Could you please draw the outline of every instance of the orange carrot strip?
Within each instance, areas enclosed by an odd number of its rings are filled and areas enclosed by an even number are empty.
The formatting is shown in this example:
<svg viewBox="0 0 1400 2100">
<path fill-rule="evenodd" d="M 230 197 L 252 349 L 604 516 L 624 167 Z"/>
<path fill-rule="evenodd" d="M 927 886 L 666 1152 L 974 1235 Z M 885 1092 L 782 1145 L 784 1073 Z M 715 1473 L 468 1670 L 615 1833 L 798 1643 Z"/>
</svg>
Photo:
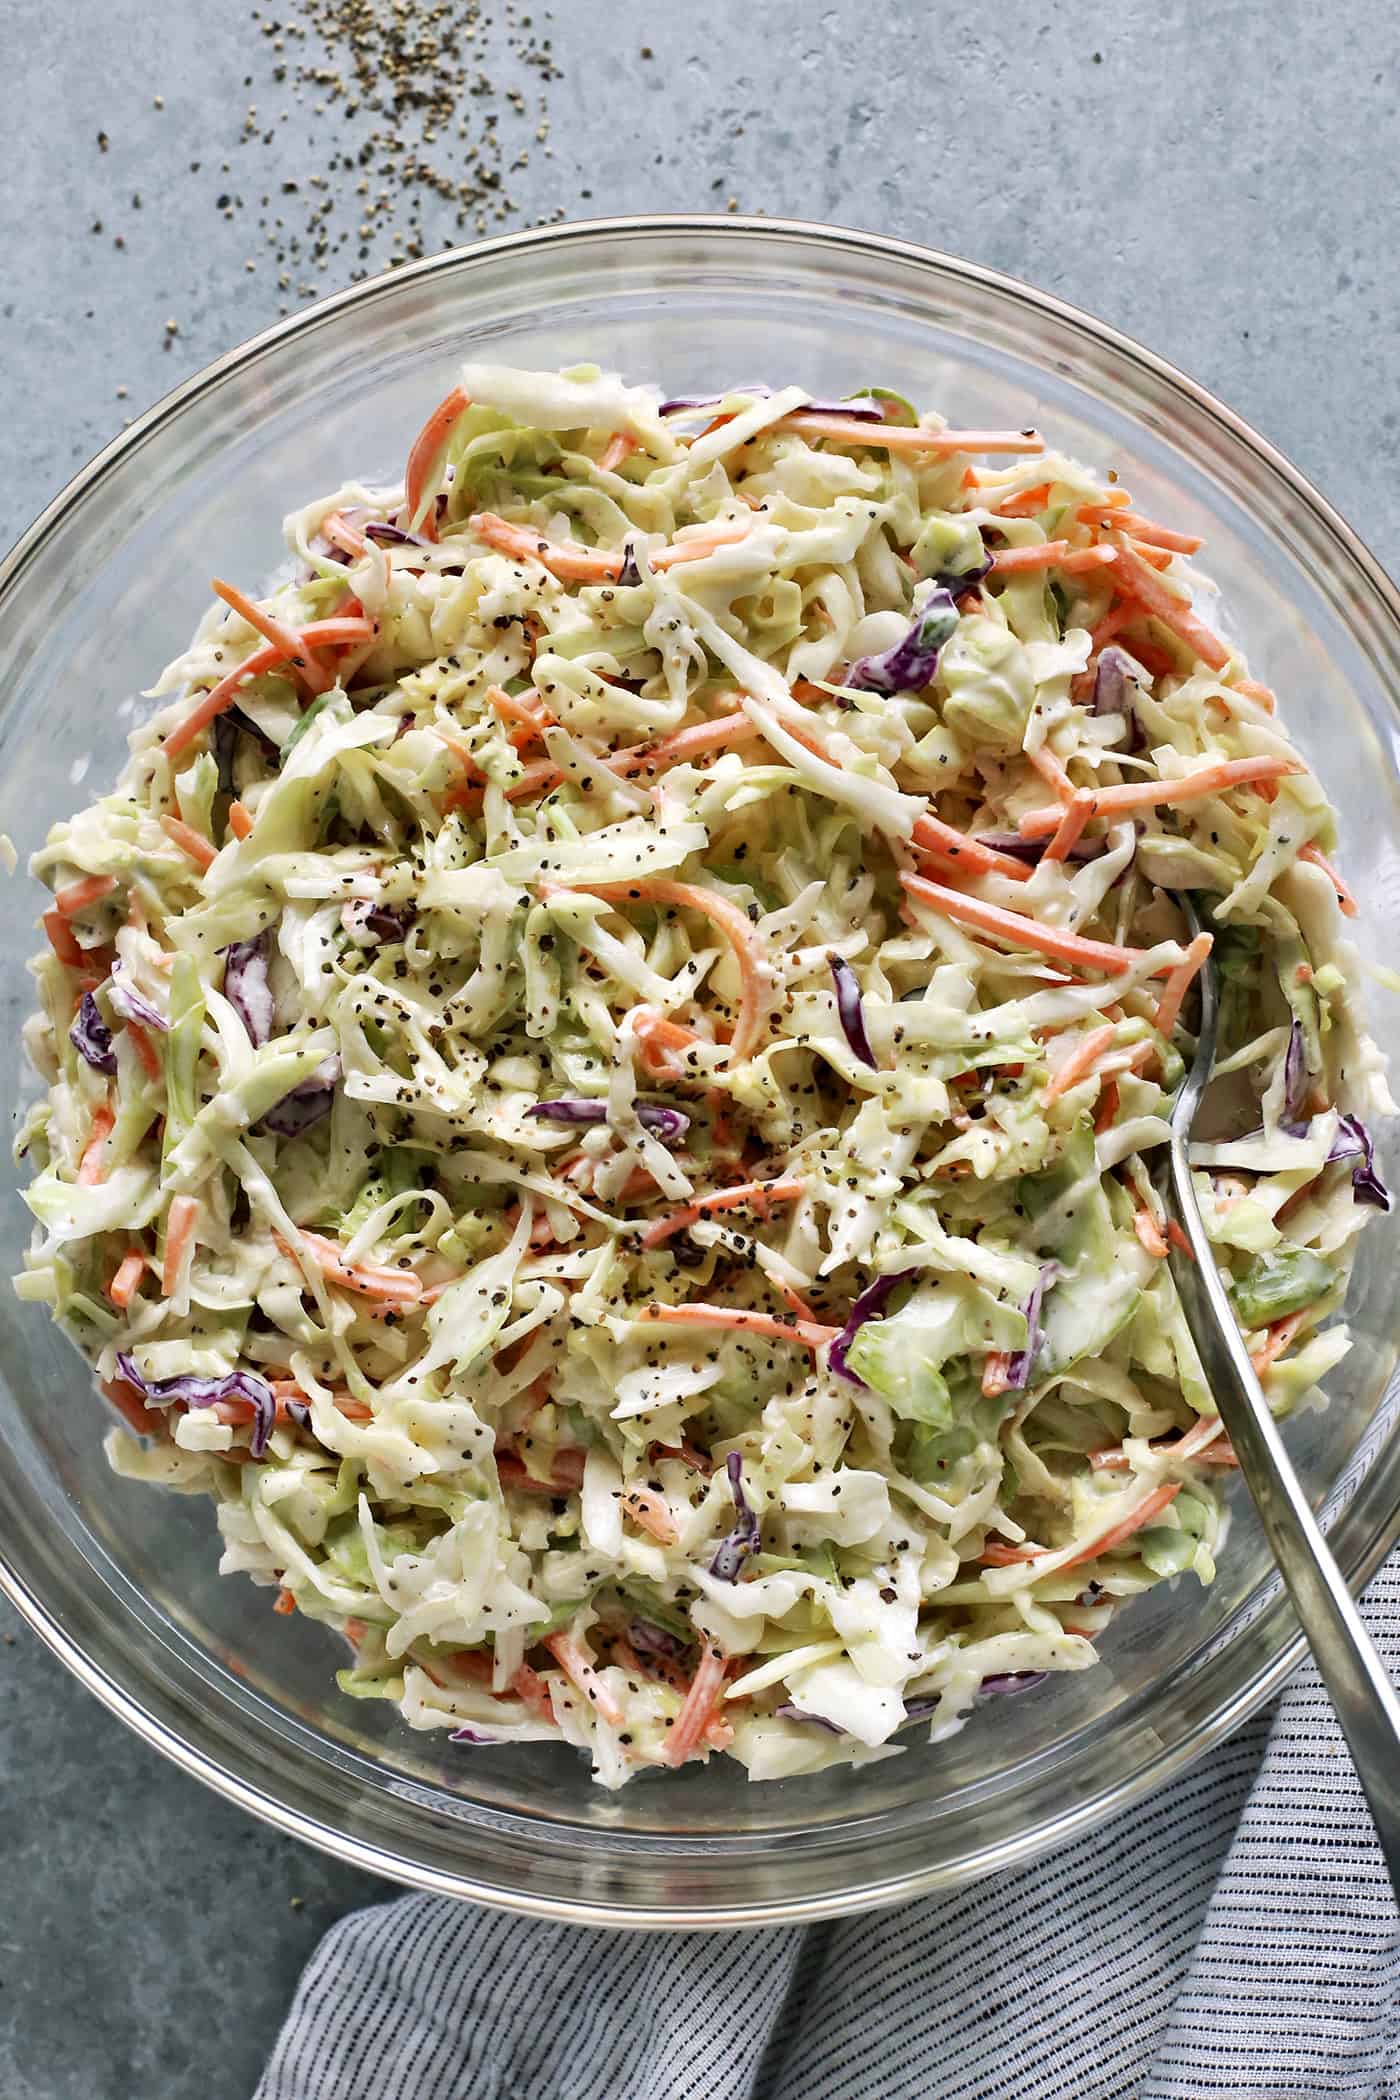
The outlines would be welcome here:
<svg viewBox="0 0 1400 2100">
<path fill-rule="evenodd" d="M 1354 893 L 1333 865 L 1315 844 L 1311 842 L 1299 849 L 1298 858 L 1317 866 L 1334 887 L 1340 909 L 1345 916 L 1353 918 L 1359 916 L 1359 905 Z"/>
<path fill-rule="evenodd" d="M 516 559 L 536 561 L 561 580 L 586 582 L 615 581 L 621 574 L 624 559 L 619 554 L 588 548 L 574 542 L 552 543 L 535 529 L 508 522 L 490 511 L 473 514 L 470 523 L 473 533 L 491 547 Z"/>
<path fill-rule="evenodd" d="M 1061 1565 L 1062 1570 L 1079 1565 L 1115 1549 L 1167 1507 L 1180 1491 L 1181 1482 L 1169 1482 L 1161 1485 L 1145 1498 L 1139 1506 L 1106 1534 Z"/>
<path fill-rule="evenodd" d="M 125 1021 L 125 1031 L 147 1076 L 158 1080 L 162 1074 L 163 1068 L 160 1056 L 147 1030 L 138 1023 Z"/>
<path fill-rule="evenodd" d="M 926 813 L 915 821 L 911 837 L 915 847 L 964 872 L 971 874 L 997 874 L 1012 880 L 1027 881 L 1032 872 L 1024 863 L 957 830 L 930 813 Z"/>
<path fill-rule="evenodd" d="M 641 877 L 627 882 L 569 885 L 540 885 L 542 895 L 554 886 L 582 890 L 608 902 L 647 902 L 694 910 L 709 918 L 729 941 L 739 967 L 742 987 L 740 1010 L 730 1047 L 736 1062 L 749 1057 L 756 1043 L 761 1023 L 762 975 L 749 921 L 737 907 L 703 887 L 659 877 Z"/>
<path fill-rule="evenodd" d="M 338 1245 L 318 1233 L 302 1229 L 302 1240 L 327 1280 L 358 1294 L 397 1305 L 417 1304 L 422 1295 L 422 1282 L 415 1273 L 369 1264 L 347 1264 Z M 297 1254 L 286 1242 L 279 1242 L 294 1260 Z"/>
<path fill-rule="evenodd" d="M 210 584 L 213 591 L 249 625 L 280 649 L 283 657 L 298 674 L 313 695 L 323 691 L 332 680 L 326 668 L 305 646 L 299 632 L 265 611 L 237 587 L 215 577 Z"/>
<path fill-rule="evenodd" d="M 1161 1441 L 1149 1446 L 1153 1455 L 1210 1464 L 1237 1465 L 1238 1461 L 1227 1440 L 1222 1438 L 1223 1424 L 1218 1417 L 1203 1417 L 1175 1442 Z M 1120 1471 L 1129 1469 L 1129 1456 L 1120 1444 L 1088 1453 L 1092 1469 Z"/>
<path fill-rule="evenodd" d="M 322 521 L 321 532 L 331 543 L 356 556 L 362 555 L 369 543 L 364 533 L 354 526 L 339 510 L 330 514 Z"/>
<path fill-rule="evenodd" d="M 1137 513 L 1119 506 L 1084 504 L 1077 509 L 1076 517 L 1086 524 L 1115 527 L 1149 546 L 1189 555 L 1198 552 L 1205 542 L 1200 537 L 1159 525 Z"/>
<path fill-rule="evenodd" d="M 637 441 L 628 434 L 619 432 L 612 435 L 597 462 L 600 470 L 614 473 L 633 454 L 640 449 Z"/>
<path fill-rule="evenodd" d="M 1136 781 L 1089 791 L 1092 804 L 1090 817 L 1111 816 L 1157 806 L 1176 805 L 1218 794 L 1237 787 L 1268 782 L 1303 771 L 1302 762 L 1282 757 L 1262 755 L 1210 764 L 1178 777 Z M 1030 839 L 1053 833 L 1062 821 L 1063 811 L 1046 806 L 1023 815 L 1017 827 L 1022 837 Z"/>
<path fill-rule="evenodd" d="M 106 1141 L 115 1123 L 115 1113 L 105 1102 L 94 1109 L 91 1120 L 89 1137 L 80 1158 L 77 1177 L 80 1186 L 98 1186 L 105 1178 L 105 1149 Z"/>
<path fill-rule="evenodd" d="M 1081 788 L 1074 792 L 1068 804 L 1064 806 L 1059 823 L 1046 850 L 1045 859 L 1053 861 L 1065 861 L 1077 843 L 1094 809 L 1094 795 L 1089 789 Z"/>
<path fill-rule="evenodd" d="M 642 1529 L 664 1546 L 675 1544 L 680 1534 L 669 1506 L 664 1497 L 646 1488 L 630 1488 L 623 1493 L 623 1505 Z"/>
<path fill-rule="evenodd" d="M 273 1611 L 279 1615 L 289 1615 L 295 1612 L 296 1606 L 294 1593 L 284 1585 L 279 1590 L 273 1605 Z"/>
<path fill-rule="evenodd" d="M 1162 585 L 1153 571 L 1132 548 L 1122 542 L 1116 549 L 1116 565 L 1121 589 L 1188 645 L 1211 668 L 1221 671 L 1230 660 L 1230 651 L 1226 644 L 1199 620 L 1187 603 Z"/>
<path fill-rule="evenodd" d="M 128 1307 L 139 1285 L 145 1269 L 145 1256 L 134 1248 L 124 1256 L 107 1287 L 106 1293 L 111 1303 L 122 1309 Z"/>
<path fill-rule="evenodd" d="M 1145 951 L 1091 939 L 1056 928 L 905 872 L 900 878 L 903 887 L 918 901 L 946 917 L 1019 948 L 1041 952 L 1068 963 L 1117 974 L 1136 966 Z M 1153 974 L 1167 975 L 1173 966 L 1164 961 Z"/>
<path fill-rule="evenodd" d="M 1112 1126 L 1117 1116 L 1120 1103 L 1119 1090 L 1115 1079 L 1110 1079 L 1101 1092 L 1098 1109 L 1093 1126 L 1096 1135 L 1101 1134 Z"/>
<path fill-rule="evenodd" d="M 160 818 L 161 827 L 169 838 L 202 870 L 206 870 L 218 856 L 210 842 L 181 820 L 171 815 L 165 815 Z"/>
<path fill-rule="evenodd" d="M 1099 547 L 1075 549 L 1068 540 L 1056 539 L 1032 545 L 1008 548 L 1000 551 L 993 557 L 991 568 L 993 574 L 1030 572 L 1059 566 L 1070 571 L 1107 565 L 1115 559 L 1113 550 Z"/>
<path fill-rule="evenodd" d="M 624 1718 L 622 1710 L 609 1690 L 601 1681 L 591 1659 L 580 1645 L 567 1632 L 561 1631 L 545 1637 L 543 1643 L 560 1665 L 568 1679 L 601 1717 L 614 1727 L 621 1727 Z"/>
<path fill-rule="evenodd" d="M 681 1305 L 653 1304 L 641 1308 L 634 1316 L 640 1322 L 655 1322 L 756 1334 L 769 1339 L 799 1344 L 813 1350 L 823 1347 L 841 1332 L 837 1327 L 797 1320 L 788 1320 L 754 1311 L 692 1301 Z"/>
<path fill-rule="evenodd" d="M 185 1194 L 171 1198 L 167 1217 L 164 1254 L 161 1277 L 162 1295 L 172 1297 L 178 1288 L 181 1270 L 186 1254 L 192 1243 L 200 1206 L 196 1198 Z"/>
<path fill-rule="evenodd" d="M 1029 1544 L 1013 1545 L 997 1540 L 987 1540 L 978 1558 L 981 1564 L 999 1567 L 1031 1562 L 1041 1557 L 1052 1549 Z"/>
<path fill-rule="evenodd" d="M 1159 1224 L 1148 1208 L 1142 1206 L 1137 1209 L 1134 1216 L 1134 1230 L 1139 1242 L 1148 1254 L 1157 1259 L 1165 1258 L 1168 1252 L 1168 1242 Z"/>
<path fill-rule="evenodd" d="M 1230 689 L 1256 701 L 1271 713 L 1275 711 L 1277 704 L 1276 695 L 1270 687 L 1258 681 L 1248 678 L 1232 680 Z"/>
<path fill-rule="evenodd" d="M 993 1351 L 986 1356 L 981 1383 L 981 1389 L 984 1396 L 991 1398 L 998 1397 L 1010 1389 L 1011 1352 Z"/>
<path fill-rule="evenodd" d="M 56 908 L 42 914 L 41 922 L 56 956 L 67 968 L 80 970 L 85 968 L 87 959 L 83 950 L 77 942 L 67 921 Z"/>
<path fill-rule="evenodd" d="M 54 909 L 65 918 L 72 917 L 111 894 L 116 887 L 115 877 L 91 875 L 82 878 L 57 890 L 54 895 Z"/>
<path fill-rule="evenodd" d="M 522 1663 L 510 1680 L 510 1689 L 537 1718 L 552 1726 L 557 1726 L 547 1679 L 534 1670 L 528 1663 Z"/>
<path fill-rule="evenodd" d="M 1075 1047 L 1051 1075 L 1045 1088 L 1043 1098 L 1046 1103 L 1055 1101 L 1089 1075 L 1097 1060 L 1112 1043 L 1116 1032 L 1112 1023 L 1106 1023 L 1082 1037 Z"/>
<path fill-rule="evenodd" d="M 871 423 L 854 417 L 800 409 L 781 419 L 774 429 L 798 429 L 809 435 L 821 436 L 858 447 L 883 449 L 891 453 L 930 453 L 947 455 L 962 452 L 988 454 L 1031 455 L 1044 452 L 1044 439 L 1033 431 L 1019 432 L 975 430 L 933 430 L 926 427 Z"/>
<path fill-rule="evenodd" d="M 285 660 L 282 646 L 270 643 L 245 659 L 196 702 L 188 715 L 165 736 L 160 751 L 168 758 L 178 757 L 207 725 L 231 704 L 242 685 L 250 679 L 278 669 Z M 336 617 L 308 624 L 301 632 L 301 641 L 305 646 L 349 644 L 373 639 L 377 630 L 369 619 Z"/>
<path fill-rule="evenodd" d="M 429 479 L 454 425 L 471 403 L 461 386 L 454 388 L 435 409 L 424 424 L 411 448 L 405 472 L 404 523 L 430 541 L 438 538 L 434 505 L 426 501 Z"/>
<path fill-rule="evenodd" d="M 1267 1328 L 1264 1339 L 1250 1351 L 1250 1360 L 1258 1376 L 1263 1377 L 1276 1361 L 1291 1345 L 1304 1321 L 1305 1313 L 1297 1312 L 1277 1321 Z"/>
<path fill-rule="evenodd" d="M 650 565 L 654 570 L 663 570 L 692 561 L 703 559 L 722 546 L 736 543 L 747 537 L 753 528 L 753 521 L 728 521 L 717 522 L 690 539 L 673 541 L 649 557 Z"/>
<path fill-rule="evenodd" d="M 1052 490 L 1052 483 L 1045 482 L 1017 492 L 1000 500 L 991 500 L 984 507 L 1002 517 L 1033 516 L 1047 506 Z"/>
<path fill-rule="evenodd" d="M 720 1651 L 707 1643 L 676 1722 L 668 1734 L 662 1754 L 668 1764 L 678 1766 L 686 1762 L 699 1746 L 722 1692 L 727 1665 Z"/>
<path fill-rule="evenodd" d="M 229 828 L 235 838 L 241 841 L 249 836 L 253 829 L 253 817 L 241 800 L 234 800 L 230 805 L 228 813 Z"/>
<path fill-rule="evenodd" d="M 790 1178 L 767 1183 L 751 1182 L 721 1190 L 702 1197 L 668 1217 L 653 1221 L 642 1234 L 641 1245 L 644 1249 L 654 1248 L 693 1224 L 704 1214 L 750 1205 L 762 1216 L 766 1216 L 770 1205 L 775 1202 L 794 1200 L 802 1194 L 805 1186 L 801 1179 Z"/>
<path fill-rule="evenodd" d="M 606 762 L 610 769 L 627 777 L 664 768 L 717 749 L 727 749 L 759 738 L 762 731 L 743 714 L 732 714 L 684 728 L 652 743 L 628 748 L 613 754 Z"/>
<path fill-rule="evenodd" d="M 1155 1018 L 1155 1025 L 1161 1034 L 1169 1037 L 1174 1030 L 1187 990 L 1212 950 L 1213 936 L 1201 932 L 1190 942 L 1181 961 L 1169 972 Z"/>
<path fill-rule="evenodd" d="M 1053 789 L 1062 802 L 1067 802 L 1073 797 L 1074 789 L 1064 764 L 1048 744 L 1042 744 L 1026 754 L 1030 764 Z"/>
</svg>

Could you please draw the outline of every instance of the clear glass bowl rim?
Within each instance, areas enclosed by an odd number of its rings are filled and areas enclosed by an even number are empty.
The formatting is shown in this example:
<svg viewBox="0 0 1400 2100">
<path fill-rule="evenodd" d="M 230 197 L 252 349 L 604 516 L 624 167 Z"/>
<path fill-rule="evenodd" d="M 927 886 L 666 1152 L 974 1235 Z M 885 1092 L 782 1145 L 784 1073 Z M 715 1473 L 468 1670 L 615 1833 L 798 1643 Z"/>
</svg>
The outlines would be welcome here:
<svg viewBox="0 0 1400 2100">
<path fill-rule="evenodd" d="M 411 1887 L 574 1923 L 646 1929 L 720 1929 L 831 1918 L 917 1897 L 1026 1862 L 1130 1806 L 1195 1761 L 1274 1696 L 1304 1656 L 1305 1642 L 1281 1596 L 1263 1614 L 1276 1634 L 1271 1654 L 1235 1692 L 1132 1773 L 1039 1823 L 956 1860 L 883 1876 L 862 1874 L 853 1888 L 804 1898 L 770 1899 L 699 1910 L 543 1897 L 441 1870 L 299 1809 L 203 1752 L 95 1660 L 10 1562 L 0 1536 L 0 1588 L 48 1647 L 104 1706 L 176 1766 L 272 1826 L 362 1869 Z M 802 220 L 724 214 L 657 213 L 596 218 L 495 236 L 365 281 L 262 330 L 173 389 L 74 475 L 0 561 L 0 606 L 10 597 L 62 518 L 100 489 L 105 476 L 220 384 L 270 351 L 427 280 L 514 254 L 522 258 L 604 236 L 734 235 L 824 246 L 837 264 L 842 251 L 883 258 L 1002 297 L 1082 334 L 1192 405 L 1280 480 L 1367 584 L 1376 610 L 1400 637 L 1400 590 L 1355 531 L 1283 454 L 1200 384 L 1132 338 L 1083 310 L 1010 276 L 940 250 L 878 234 Z M 1400 1535 L 1400 1463 L 1378 1466 L 1358 1494 L 1389 1484 L 1368 1529 L 1342 1554 L 1343 1572 L 1354 1593 L 1363 1589 Z"/>
</svg>

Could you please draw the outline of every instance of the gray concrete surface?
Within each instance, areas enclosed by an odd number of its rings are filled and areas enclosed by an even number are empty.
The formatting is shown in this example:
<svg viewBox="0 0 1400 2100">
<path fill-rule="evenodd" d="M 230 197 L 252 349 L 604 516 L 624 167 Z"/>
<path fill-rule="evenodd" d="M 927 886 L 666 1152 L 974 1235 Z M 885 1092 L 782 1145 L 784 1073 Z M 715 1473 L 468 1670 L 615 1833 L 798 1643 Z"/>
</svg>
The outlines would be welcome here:
<svg viewBox="0 0 1400 2100">
<path fill-rule="evenodd" d="M 1395 493 L 1400 298 L 1393 171 L 1400 157 L 1400 111 L 1393 92 L 1400 14 L 1387 0 L 1322 8 L 1304 0 L 1118 0 L 1111 10 L 1017 0 L 925 10 L 892 0 L 607 8 L 575 0 L 447 9 L 484 82 L 423 150 L 440 172 L 498 174 L 467 207 L 428 190 L 363 217 L 390 179 L 330 167 L 376 127 L 416 137 L 412 108 L 382 120 L 325 85 L 294 93 L 298 65 L 345 66 L 286 29 L 347 13 L 339 0 L 189 0 L 158 10 L 139 0 L 0 0 L 0 45 L 11 85 L 0 215 L 0 314 L 5 413 L 0 424 L 0 540 L 9 540 L 83 460 L 168 387 L 304 298 L 405 253 L 559 216 L 710 207 L 798 215 L 898 233 L 1006 269 L 1101 314 L 1173 359 L 1228 400 L 1320 483 L 1392 568 L 1400 566 L 1400 508 Z M 0 1767 L 7 1809 L 0 1823 L 0 2097 L 12 2100 L 243 2100 L 307 1953 L 330 1918 L 379 1892 L 374 1885 L 263 1830 L 165 1765 L 96 1707 L 13 1618 L 0 1614 Z M 276 218 L 302 247 L 278 266 Z"/>
</svg>

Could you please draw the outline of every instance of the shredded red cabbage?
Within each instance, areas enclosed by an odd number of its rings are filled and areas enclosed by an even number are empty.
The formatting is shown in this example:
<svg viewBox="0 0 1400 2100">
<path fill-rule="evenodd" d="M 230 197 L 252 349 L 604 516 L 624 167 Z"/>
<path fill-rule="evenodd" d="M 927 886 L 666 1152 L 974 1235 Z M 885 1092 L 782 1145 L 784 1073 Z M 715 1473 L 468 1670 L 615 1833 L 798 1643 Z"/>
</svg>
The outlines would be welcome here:
<svg viewBox="0 0 1400 2100">
<path fill-rule="evenodd" d="M 264 1456 L 277 1411 L 272 1391 L 265 1381 L 253 1373 L 237 1370 L 217 1379 L 187 1374 L 160 1380 L 146 1379 L 128 1352 L 118 1352 L 117 1364 L 122 1379 L 140 1393 L 148 1405 L 160 1407 L 176 1404 L 197 1408 L 240 1400 L 252 1409 L 252 1427 L 249 1449 L 254 1457 Z"/>
<path fill-rule="evenodd" d="M 828 958 L 834 981 L 838 1017 L 844 1034 L 854 1054 L 873 1069 L 878 1065 L 871 1048 L 865 1026 L 862 1001 L 858 981 L 850 965 L 840 956 L 832 954 Z"/>
<path fill-rule="evenodd" d="M 570 1125 L 600 1125 L 608 1121 L 607 1104 L 603 1101 L 581 1098 L 560 1098 L 535 1104 L 525 1111 L 526 1116 Z M 690 1117 L 678 1109 L 658 1104 L 637 1103 L 637 1116 L 643 1126 L 668 1142 L 683 1137 L 690 1127 Z"/>
<path fill-rule="evenodd" d="M 239 734 L 246 735 L 252 738 L 275 765 L 280 756 L 279 745 L 242 709 L 234 703 L 227 708 L 212 722 L 210 736 L 211 748 L 217 764 L 219 790 L 229 796 L 236 792 L 233 768 Z"/>
<path fill-rule="evenodd" d="M 1284 1096 L 1282 1121 L 1289 1124 L 1297 1123 L 1303 1115 L 1309 1083 L 1304 1033 L 1301 1023 L 1295 1018 L 1292 1022 L 1284 1063 Z"/>
<path fill-rule="evenodd" d="M 1042 1671 L 1023 1671 L 994 1674 L 984 1677 L 979 1688 L 980 1694 L 986 1696 L 1013 1694 L 1027 1690 L 1045 1681 L 1049 1673 Z"/>
<path fill-rule="evenodd" d="M 270 985 L 266 931 L 251 939 L 235 943 L 225 950 L 224 993 L 244 1024 L 253 1047 L 261 1047 L 270 1039 L 275 1021 L 275 1009 Z"/>
<path fill-rule="evenodd" d="M 89 1066 L 102 1073 L 113 1076 L 118 1069 L 112 1034 L 101 1014 L 91 990 L 83 992 L 75 1018 L 69 1030 L 69 1039 Z"/>
<path fill-rule="evenodd" d="M 854 1385 L 864 1386 L 864 1381 L 849 1369 L 847 1361 L 848 1352 L 860 1328 L 870 1320 L 881 1316 L 884 1305 L 899 1285 L 912 1279 L 917 1272 L 911 1270 L 877 1277 L 855 1300 L 842 1331 L 830 1345 L 828 1363 L 832 1371 Z"/>
<path fill-rule="evenodd" d="M 1352 1181 L 1355 1200 L 1388 1212 L 1391 1207 L 1390 1193 L 1375 1164 L 1373 1139 L 1367 1125 L 1358 1117 L 1344 1113 L 1339 1119 L 1338 1131 L 1328 1154 L 1329 1163 L 1359 1157 L 1359 1163 L 1353 1170 Z"/>
<path fill-rule="evenodd" d="M 121 1018 L 161 1032 L 168 1032 L 169 1022 L 152 1003 L 130 985 L 125 964 L 119 958 L 114 961 L 108 988 L 108 998 L 113 1009 Z"/>
<path fill-rule="evenodd" d="M 1033 866 L 1039 865 L 1050 842 L 1049 837 L 1031 840 L 1023 838 L 1016 832 L 989 832 L 976 835 L 976 842 Z M 1107 839 L 1097 837 L 1089 839 L 1082 838 L 1071 847 L 1067 859 L 1082 864 L 1098 857 L 1107 849 Z"/>
<path fill-rule="evenodd" d="M 365 538 L 384 545 L 411 545 L 426 549 L 432 544 L 420 536 L 390 522 L 372 521 L 364 527 Z"/>
<path fill-rule="evenodd" d="M 1045 1293 L 1061 1273 L 1057 1262 L 1049 1262 L 1042 1265 L 1035 1285 L 1023 1309 L 1027 1322 L 1027 1341 L 1025 1349 L 1012 1354 L 1007 1367 L 1007 1390 L 1023 1391 L 1029 1383 L 1036 1358 L 1044 1340 L 1041 1313 Z"/>
<path fill-rule="evenodd" d="M 663 416 L 713 409 L 726 399 L 745 396 L 756 400 L 770 397 L 774 390 L 769 384 L 760 383 L 729 386 L 720 393 L 671 397 L 661 403 L 659 413 Z M 864 421 L 881 422 L 885 420 L 884 412 L 878 401 L 859 396 L 848 400 L 812 398 L 792 413 L 840 414 Z"/>
<path fill-rule="evenodd" d="M 368 933 L 379 943 L 403 942 L 415 917 L 416 907 L 410 902 L 395 906 L 364 899 L 352 899 L 345 909 L 345 917 L 351 930 L 358 935 Z"/>
<path fill-rule="evenodd" d="M 450 1732 L 448 1740 L 455 1744 L 471 1746 L 497 1746 L 502 1738 L 485 1731 L 464 1725 Z"/>
<path fill-rule="evenodd" d="M 718 1580 L 736 1582 L 746 1560 L 759 1547 L 761 1528 L 759 1517 L 746 1500 L 742 1483 L 742 1459 L 739 1453 L 731 1452 L 725 1462 L 736 1514 L 736 1523 L 721 1543 L 710 1565 L 710 1574 Z"/>
<path fill-rule="evenodd" d="M 633 547 L 629 541 L 625 546 L 622 565 L 617 580 L 619 587 L 627 587 L 641 585 L 642 577 Z"/>
<path fill-rule="evenodd" d="M 628 1638 L 634 1649 L 669 1661 L 677 1659 L 686 1653 L 687 1644 L 666 1629 L 651 1621 L 639 1618 L 629 1623 Z"/>
<path fill-rule="evenodd" d="M 336 1085 L 341 1077 L 340 1058 L 333 1053 L 321 1062 L 310 1076 L 292 1089 L 269 1109 L 254 1127 L 256 1132 L 292 1137 L 302 1134 L 324 1118 L 333 1106 Z"/>
<path fill-rule="evenodd" d="M 957 628 L 959 616 L 951 592 L 941 584 L 934 587 L 902 640 L 880 655 L 860 658 L 849 668 L 841 682 L 849 689 L 889 694 L 920 690 L 929 684 L 937 671 L 940 650 Z"/>
<path fill-rule="evenodd" d="M 792 1702 L 786 1702 L 773 1710 L 776 1717 L 816 1727 L 834 1736 L 844 1736 L 848 1733 L 839 1725 L 822 1716 L 804 1711 Z"/>
</svg>

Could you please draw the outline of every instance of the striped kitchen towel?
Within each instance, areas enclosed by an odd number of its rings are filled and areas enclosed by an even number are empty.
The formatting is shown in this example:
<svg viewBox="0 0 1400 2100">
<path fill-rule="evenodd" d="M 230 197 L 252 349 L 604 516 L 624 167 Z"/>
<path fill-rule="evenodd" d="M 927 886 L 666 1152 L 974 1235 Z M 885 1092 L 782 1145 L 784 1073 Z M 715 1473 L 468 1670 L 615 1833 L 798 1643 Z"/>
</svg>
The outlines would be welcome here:
<svg viewBox="0 0 1400 2100">
<path fill-rule="evenodd" d="M 342 1920 L 309 1963 L 255 2100 L 1206 2100 L 1400 2097 L 1400 1921 L 1349 1758 L 1311 1665 L 1281 1700 L 1148 1803 L 1031 1867 L 894 1910 L 822 1926 L 717 1934 L 644 1935 L 528 1921 L 435 1897 L 411 1896 Z M 1400 1560 L 1374 1582 L 1366 1610 L 1393 1674 L 1400 1665 Z"/>
</svg>

